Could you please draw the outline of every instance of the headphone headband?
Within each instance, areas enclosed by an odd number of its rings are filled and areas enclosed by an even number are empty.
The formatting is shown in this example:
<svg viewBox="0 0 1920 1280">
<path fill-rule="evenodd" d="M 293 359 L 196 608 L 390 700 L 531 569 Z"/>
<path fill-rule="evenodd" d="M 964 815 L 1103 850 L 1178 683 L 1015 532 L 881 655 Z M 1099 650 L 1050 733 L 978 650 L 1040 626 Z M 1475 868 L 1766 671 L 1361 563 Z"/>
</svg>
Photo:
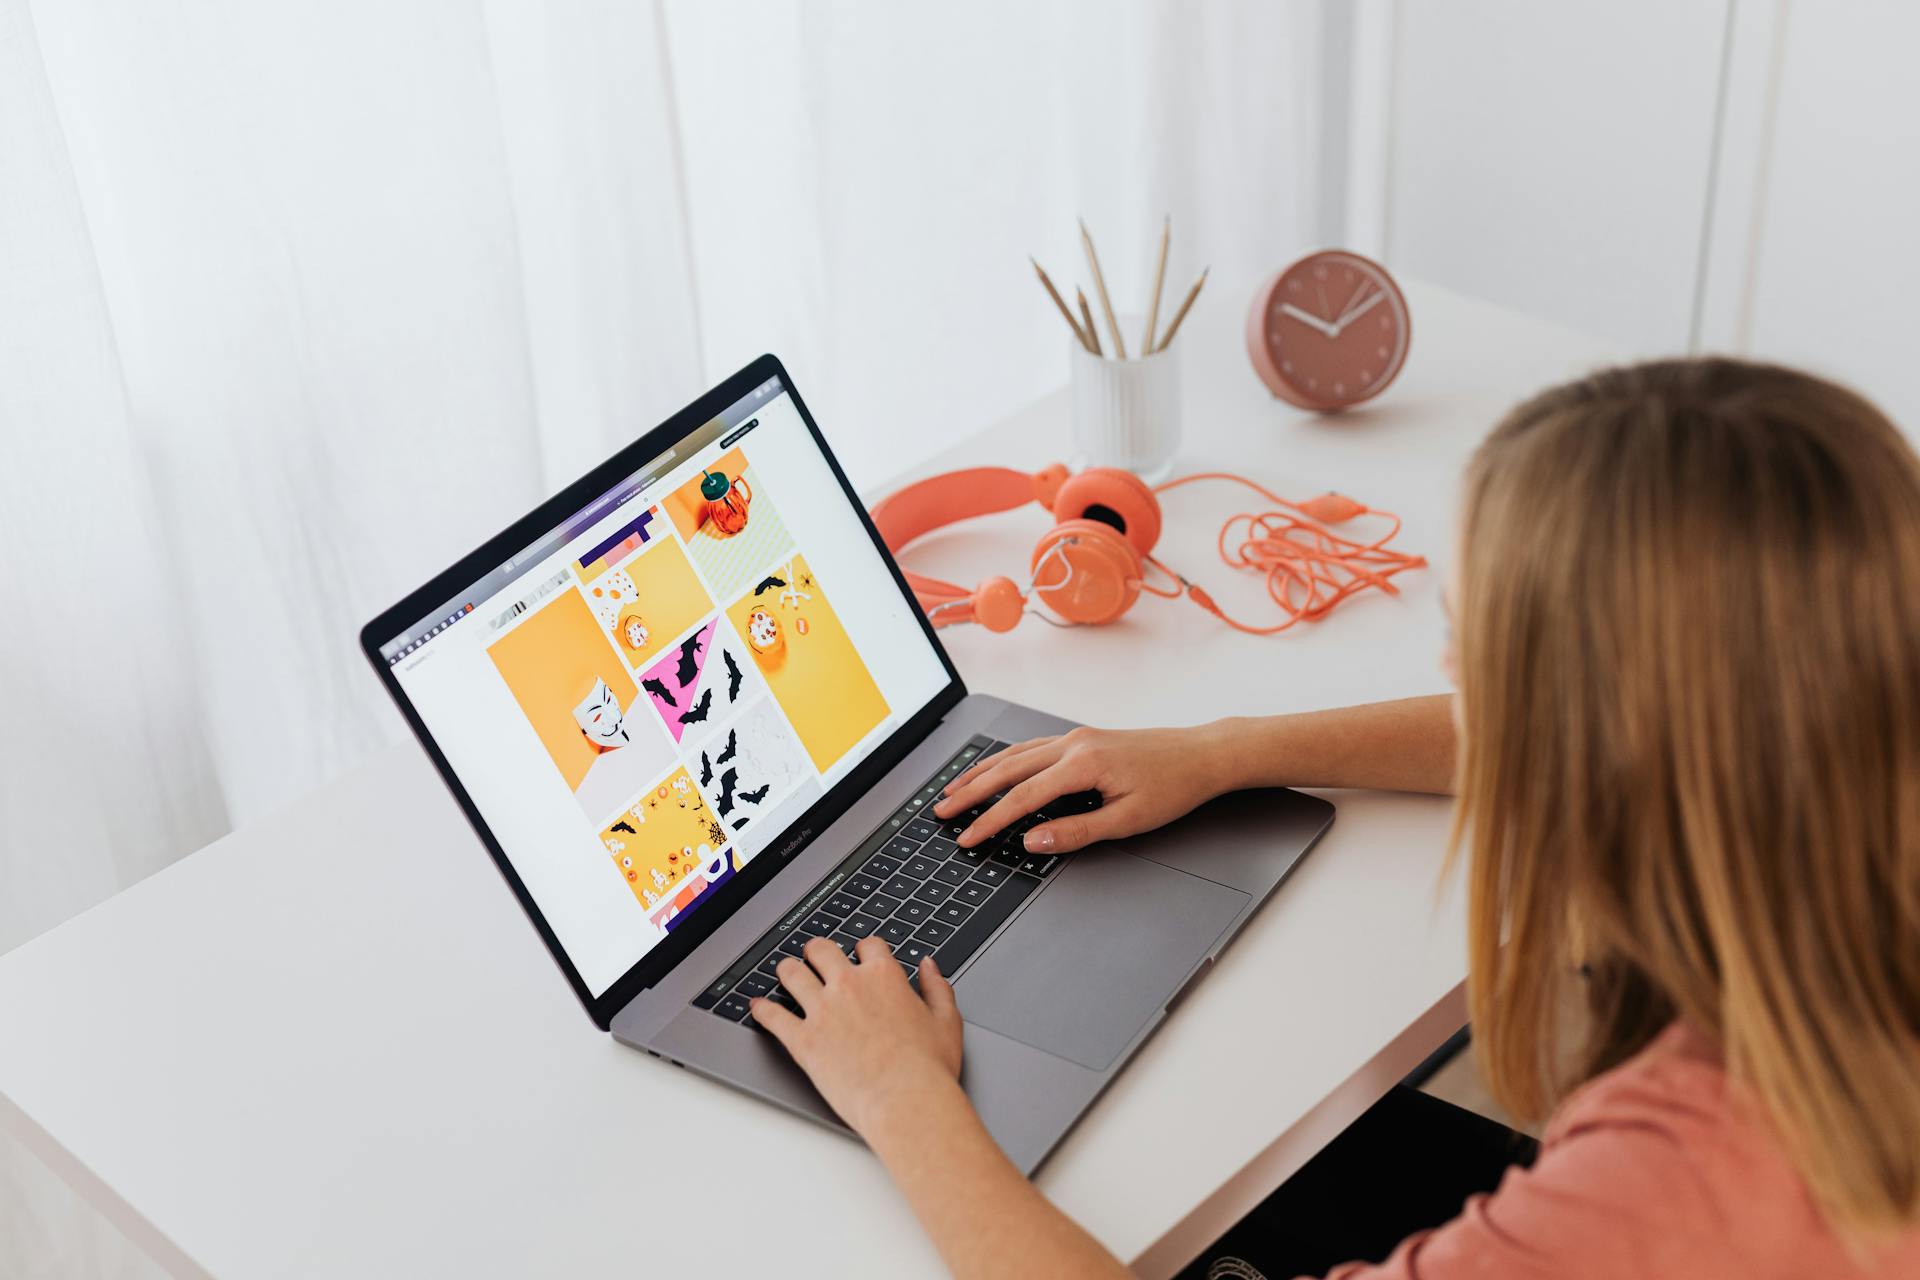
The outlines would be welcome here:
<svg viewBox="0 0 1920 1280">
<path fill-rule="evenodd" d="M 1035 500 L 1047 505 L 1069 475 L 1065 467 L 1056 463 L 1034 474 L 1010 468 L 981 467 L 940 474 L 918 481 L 879 501 L 869 513 L 887 548 L 897 557 L 910 542 L 934 530 L 966 519 L 1012 510 Z M 972 621 L 971 593 L 960 585 L 904 570 L 910 586 L 924 607 L 947 606 L 949 621 Z"/>
<path fill-rule="evenodd" d="M 1034 474 L 1010 468 L 980 467 L 940 474 L 918 481 L 881 500 L 870 509 L 870 515 L 887 548 L 896 555 L 908 544 L 927 533 L 960 520 L 1012 510 L 1034 500 L 1048 506 L 1069 474 L 1064 466 L 1056 463 Z"/>
</svg>

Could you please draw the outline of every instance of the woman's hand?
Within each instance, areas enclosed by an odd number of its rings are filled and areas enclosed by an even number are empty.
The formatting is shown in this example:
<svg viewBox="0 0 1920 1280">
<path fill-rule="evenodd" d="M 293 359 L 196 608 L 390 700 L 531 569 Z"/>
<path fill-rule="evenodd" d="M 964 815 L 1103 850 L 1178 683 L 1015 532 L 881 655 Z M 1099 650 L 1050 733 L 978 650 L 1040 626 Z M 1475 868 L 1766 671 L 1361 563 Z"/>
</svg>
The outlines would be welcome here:
<svg viewBox="0 0 1920 1280">
<path fill-rule="evenodd" d="M 929 956 L 919 967 L 920 992 L 915 991 L 884 940 L 870 935 L 856 944 L 857 965 L 831 940 L 815 937 L 804 946 L 805 961 L 790 956 L 776 967 L 777 977 L 806 1016 L 802 1018 L 764 997 L 751 1002 L 751 1016 L 786 1048 L 825 1099 L 848 1125 L 871 1141 L 875 1130 L 896 1115 L 911 1118 L 930 1092 L 956 1089 L 962 1055 L 962 1022 L 951 987 Z"/>
<path fill-rule="evenodd" d="M 1024 833 L 1024 848 L 1037 853 L 1070 853 L 1096 841 L 1117 838 L 1159 827 L 1233 786 L 1226 766 L 1230 750 L 1220 723 L 1192 728 L 1114 731 L 1077 728 L 1064 735 L 1030 740 L 1007 748 L 973 765 L 954 779 L 933 811 L 945 819 L 1005 793 L 959 836 L 960 845 L 971 847 L 1062 795 L 1096 790 L 1103 799 L 1099 810 L 1046 820 Z"/>
<path fill-rule="evenodd" d="M 815 938 L 806 943 L 804 960 L 789 957 L 778 966 L 778 977 L 805 1013 L 804 1019 L 768 999 L 753 1000 L 751 1016 L 781 1041 L 841 1118 L 861 1135 L 893 1176 L 955 1276 L 965 1279 L 1024 1275 L 1089 1277 L 1093 1280 L 1129 1280 L 1131 1272 L 1038 1193 L 994 1142 L 958 1084 L 963 1029 L 952 989 L 929 956 L 917 971 L 922 992 L 916 993 L 884 941 L 871 936 L 857 943 L 855 964 L 829 939 Z"/>
</svg>

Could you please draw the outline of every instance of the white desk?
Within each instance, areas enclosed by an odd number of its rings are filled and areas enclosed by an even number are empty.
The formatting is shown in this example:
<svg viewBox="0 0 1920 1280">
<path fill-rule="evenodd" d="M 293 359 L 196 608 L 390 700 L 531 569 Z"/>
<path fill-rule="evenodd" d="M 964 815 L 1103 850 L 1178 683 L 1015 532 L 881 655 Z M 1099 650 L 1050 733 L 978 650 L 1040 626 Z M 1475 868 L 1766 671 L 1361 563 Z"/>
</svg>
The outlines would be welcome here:
<svg viewBox="0 0 1920 1280">
<path fill-rule="evenodd" d="M 586 1019 L 421 753 L 398 745 L 280 815 L 218 842 L 0 960 L 0 1116 L 146 1250 L 181 1275 L 927 1275 L 939 1264 L 875 1163 L 856 1144 L 613 1043 Z M 1457 896 L 1435 887 L 1447 807 L 1435 799 L 1343 793 L 1335 828 L 1040 1172 L 1043 1191 L 1145 1276 L 1168 1275 L 1299 1165 L 1462 1022 L 1463 926 Z M 1406 516 L 1405 545 L 1445 560 L 1459 463 L 1496 415 L 1520 394 L 1611 357 L 1598 342 L 1426 287 L 1408 289 L 1416 329 L 1410 364 L 1382 404 L 1327 422 L 1269 400 L 1244 363 L 1237 326 L 1252 283 L 1216 283 L 1183 334 L 1188 444 L 1180 468 L 1234 466 L 1295 497 L 1333 487 Z M 1439 690 L 1439 572 L 1403 576 L 1401 599 L 1363 598 L 1321 625 L 1262 640 L 1227 632 L 1189 604 L 1146 600 L 1122 626 L 1060 631 L 1031 620 L 1010 637 L 957 628 L 943 633 L 971 686 L 1102 725 L 1196 722 L 1230 712 L 1311 708 Z M 1173 494 L 1164 557 L 1241 609 L 1258 608 L 1255 584 L 1227 584 L 1212 539 L 1240 495 L 1208 489 Z M 1018 576 L 1043 516 L 1031 509 L 932 540 L 915 566 L 970 582 L 994 570 Z M 1068 450 L 1066 396 L 1056 393 L 953 449 L 940 464 L 1043 464 Z"/>
</svg>

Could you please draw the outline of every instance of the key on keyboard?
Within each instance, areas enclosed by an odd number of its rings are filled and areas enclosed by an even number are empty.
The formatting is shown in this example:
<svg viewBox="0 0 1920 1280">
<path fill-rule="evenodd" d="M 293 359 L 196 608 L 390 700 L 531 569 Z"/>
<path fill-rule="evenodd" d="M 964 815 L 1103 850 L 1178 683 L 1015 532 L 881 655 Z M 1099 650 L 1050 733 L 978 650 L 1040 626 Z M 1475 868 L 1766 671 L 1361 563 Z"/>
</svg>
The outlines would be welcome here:
<svg viewBox="0 0 1920 1280">
<path fill-rule="evenodd" d="M 858 939 L 872 934 L 886 941 L 912 980 L 920 960 L 931 953 L 949 977 L 1005 923 L 1059 861 L 1032 858 L 998 840 L 971 850 L 960 850 L 951 840 L 980 810 L 943 824 L 922 809 L 940 795 L 946 783 L 972 762 L 1006 745 L 978 736 L 958 752 L 902 807 L 856 848 L 691 1003 L 757 1029 L 747 1002 L 761 995 L 797 1011 L 790 994 L 777 985 L 775 970 L 785 956 L 799 956 L 808 939 L 825 935 L 851 954 Z M 1048 807 L 1049 816 L 1084 811 L 1085 797 L 1062 797 Z"/>
</svg>

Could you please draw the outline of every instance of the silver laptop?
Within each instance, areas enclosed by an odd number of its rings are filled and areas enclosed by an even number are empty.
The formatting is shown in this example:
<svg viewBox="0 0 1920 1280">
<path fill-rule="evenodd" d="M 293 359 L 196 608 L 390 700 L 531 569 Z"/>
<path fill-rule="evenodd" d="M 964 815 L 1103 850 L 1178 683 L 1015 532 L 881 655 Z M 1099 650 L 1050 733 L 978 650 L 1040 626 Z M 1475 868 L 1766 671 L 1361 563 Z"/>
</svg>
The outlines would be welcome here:
<svg viewBox="0 0 1920 1280">
<path fill-rule="evenodd" d="M 1032 1172 L 1332 821 L 1331 805 L 1284 789 L 1226 796 L 1166 829 L 1056 859 L 1024 853 L 1015 830 L 968 851 L 954 841 L 969 816 L 943 821 L 930 811 L 947 779 L 1008 743 L 1072 728 L 1068 720 L 966 690 L 782 366 L 763 356 L 368 624 L 361 645 L 595 1023 L 625 1043 L 830 1126 L 840 1123 L 775 1041 L 746 1016 L 752 996 L 780 998 L 773 967 L 810 937 L 884 937 L 905 968 L 931 953 L 953 980 L 967 1027 L 963 1083 L 992 1133 L 1022 1170 Z M 1056 800 L 1054 813 L 1097 806 L 1095 794 Z"/>
</svg>

